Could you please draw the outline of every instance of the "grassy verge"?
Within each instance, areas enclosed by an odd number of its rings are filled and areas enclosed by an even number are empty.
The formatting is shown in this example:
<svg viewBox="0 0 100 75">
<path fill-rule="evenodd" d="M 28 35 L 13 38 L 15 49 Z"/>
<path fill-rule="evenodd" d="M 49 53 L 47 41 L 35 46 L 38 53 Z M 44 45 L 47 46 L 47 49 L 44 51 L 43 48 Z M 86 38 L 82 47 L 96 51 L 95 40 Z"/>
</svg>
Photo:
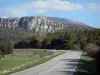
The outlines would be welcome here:
<svg viewBox="0 0 100 75">
<path fill-rule="evenodd" d="M 38 65 L 43 63 L 55 57 L 64 53 L 63 51 L 58 51 L 52 54 L 51 53 L 51 52 L 46 51 L 48 52 L 43 52 L 43 53 L 39 51 L 40 52 L 36 53 L 37 54 L 31 57 L 31 58 L 23 56 L 20 57 L 20 55 L 18 52 L 18 56 L 15 57 L 13 56 L 8 59 L 9 58 L 1 60 L 0 61 L 3 61 L 1 62 L 0 62 L 1 66 L 0 64 L 0 68 L 5 68 L 3 67 L 7 68 L 6 67 L 9 69 L 4 69 L 3 72 L 0 73 L 0 75 L 9 75 L 9 74 L 24 70 Z M 38 56 L 39 54 L 39 58 Z M 17 66 L 14 66 L 15 65 Z"/>
<path fill-rule="evenodd" d="M 76 75 L 92 75 L 90 72 L 90 70 L 91 58 L 85 54 L 83 53 L 81 56 L 80 60 L 75 73 L 73 74 Z"/>
</svg>

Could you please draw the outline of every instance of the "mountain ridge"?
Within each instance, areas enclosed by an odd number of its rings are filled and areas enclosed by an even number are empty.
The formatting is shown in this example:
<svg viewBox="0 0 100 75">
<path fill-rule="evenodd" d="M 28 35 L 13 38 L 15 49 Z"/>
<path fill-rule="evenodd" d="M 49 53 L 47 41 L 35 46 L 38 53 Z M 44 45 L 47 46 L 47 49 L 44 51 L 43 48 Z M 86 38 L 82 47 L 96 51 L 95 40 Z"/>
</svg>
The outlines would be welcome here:
<svg viewBox="0 0 100 75">
<path fill-rule="evenodd" d="M 57 17 L 42 16 L 24 16 L 26 17 L 16 18 L 0 18 L 0 27 L 7 28 L 20 28 L 21 27 L 26 29 L 33 30 L 37 32 L 52 32 L 64 29 L 70 30 L 75 29 L 89 29 L 93 28 L 84 23 L 76 21 L 69 19 Z"/>
</svg>

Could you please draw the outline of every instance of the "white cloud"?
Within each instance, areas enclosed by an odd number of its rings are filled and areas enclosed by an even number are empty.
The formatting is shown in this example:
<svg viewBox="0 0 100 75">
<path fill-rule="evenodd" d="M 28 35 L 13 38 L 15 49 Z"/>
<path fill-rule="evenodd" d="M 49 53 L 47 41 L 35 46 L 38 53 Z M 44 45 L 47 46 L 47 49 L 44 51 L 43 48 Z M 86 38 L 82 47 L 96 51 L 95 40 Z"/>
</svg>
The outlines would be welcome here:
<svg viewBox="0 0 100 75">
<path fill-rule="evenodd" d="M 11 15 L 19 16 L 23 16 L 27 15 L 27 10 L 25 10 L 21 8 L 7 8 L 7 13 Z"/>
<path fill-rule="evenodd" d="M 98 9 L 100 10 L 100 4 L 95 3 L 91 2 L 93 3 L 89 3 L 87 4 L 88 8 L 95 9 L 99 10 Z"/>
<path fill-rule="evenodd" d="M 48 11 L 44 9 L 38 9 L 34 11 L 41 14 L 42 13 L 46 13 Z"/>
<path fill-rule="evenodd" d="M 30 13 L 34 12 L 39 14 L 47 12 L 48 10 L 52 10 L 53 12 L 53 10 L 60 11 L 70 11 L 79 10 L 85 8 L 79 3 L 72 3 L 68 1 L 58 0 L 38 0 L 34 1 L 30 3 L 26 3 L 21 5 L 22 6 L 17 7 L 13 7 L 5 8 L 6 9 L 2 11 L 5 12 L 10 15 L 15 16 L 24 16 L 28 15 L 28 13 L 32 12 Z M 0 14 L 2 12 L 1 10 Z"/>
<path fill-rule="evenodd" d="M 83 6 L 81 4 L 77 3 L 72 3 L 68 1 L 56 0 L 48 0 L 44 1 L 41 0 L 37 1 L 32 3 L 32 4 L 34 8 L 43 9 L 51 9 L 55 10 L 68 11 L 79 10 L 83 8 Z"/>
</svg>

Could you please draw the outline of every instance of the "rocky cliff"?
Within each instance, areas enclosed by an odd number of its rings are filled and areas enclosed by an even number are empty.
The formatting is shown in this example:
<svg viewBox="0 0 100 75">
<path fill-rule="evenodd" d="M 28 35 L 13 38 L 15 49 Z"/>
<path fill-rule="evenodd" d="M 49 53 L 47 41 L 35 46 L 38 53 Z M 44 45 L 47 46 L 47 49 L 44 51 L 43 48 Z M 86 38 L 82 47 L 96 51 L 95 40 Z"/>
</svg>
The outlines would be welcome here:
<svg viewBox="0 0 100 75">
<path fill-rule="evenodd" d="M 0 18 L 0 27 L 14 28 L 21 27 L 28 29 L 30 29 L 36 31 L 47 31 L 47 32 L 60 30 L 64 28 L 63 27 L 64 25 L 59 22 L 54 21 L 50 20 L 46 17 L 40 16 L 31 16 L 33 17 L 29 17 L 15 18 Z"/>
<path fill-rule="evenodd" d="M 9 28 L 16 28 L 21 27 L 26 29 L 30 29 L 39 32 L 37 31 L 42 32 L 42 31 L 49 32 L 53 32 L 58 30 L 67 29 L 77 29 L 77 28 L 81 29 L 92 28 L 88 26 L 83 23 L 79 22 L 77 22 L 70 20 L 70 21 L 66 19 L 54 17 L 39 16 L 31 16 L 33 17 L 29 17 L 15 18 L 0 18 L 0 27 L 2 27 L 6 28 L 4 27 Z"/>
</svg>

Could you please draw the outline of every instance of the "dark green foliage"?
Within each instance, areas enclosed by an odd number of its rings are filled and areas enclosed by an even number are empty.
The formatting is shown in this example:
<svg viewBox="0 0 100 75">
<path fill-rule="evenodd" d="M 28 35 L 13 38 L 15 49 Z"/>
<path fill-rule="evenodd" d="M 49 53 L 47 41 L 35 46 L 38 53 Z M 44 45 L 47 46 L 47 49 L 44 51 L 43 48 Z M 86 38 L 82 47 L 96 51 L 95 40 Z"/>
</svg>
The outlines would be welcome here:
<svg viewBox="0 0 100 75">
<path fill-rule="evenodd" d="M 14 47 L 17 48 L 37 48 L 38 40 L 33 36 L 31 37 L 22 39 L 22 40 L 19 41 L 21 42 L 16 43 Z"/>
<path fill-rule="evenodd" d="M 0 43 L 0 49 L 1 55 L 9 54 L 13 53 L 14 44 L 13 41 L 8 41 L 4 43 Z"/>
<path fill-rule="evenodd" d="M 99 45 L 100 45 L 100 35 L 99 37 L 100 33 L 100 29 L 92 29 L 90 30 L 69 30 L 71 31 L 64 30 L 51 33 L 47 34 L 45 38 L 41 40 L 41 38 L 37 38 L 37 39 L 33 36 L 34 37 L 29 37 L 27 38 L 26 36 L 26 38 L 15 45 L 15 48 L 40 48 L 47 49 L 45 48 L 54 49 L 74 49 L 74 46 L 78 46 L 80 49 L 84 51 L 84 50 L 88 43 L 93 43 Z"/>
<path fill-rule="evenodd" d="M 84 51 L 84 50 L 88 43 L 93 43 L 99 46 L 100 46 L 100 29 L 82 30 L 63 30 L 51 33 L 49 33 L 43 38 L 44 37 L 37 38 L 35 38 L 39 36 L 34 36 L 37 34 L 35 33 L 34 35 L 34 31 L 28 30 L 26 30 L 22 28 L 17 28 L 14 30 L 13 28 L 12 30 L 10 29 L 0 28 L 0 43 L 4 43 L 4 42 L 6 43 L 8 41 L 13 40 L 15 44 L 14 47 L 17 48 L 40 48 L 47 49 L 45 48 L 52 49 L 73 49 L 77 48 L 73 46 L 75 46 L 80 47 L 77 49 L 80 49 Z"/>
<path fill-rule="evenodd" d="M 73 43 L 70 41 L 68 39 L 64 45 L 65 49 L 74 49 Z"/>
<path fill-rule="evenodd" d="M 72 34 L 71 32 L 66 32 L 64 36 L 65 41 L 64 46 L 65 49 L 73 49 L 74 45 L 73 46 Z"/>
<path fill-rule="evenodd" d="M 42 42 L 42 47 L 43 49 L 47 49 L 48 44 L 49 44 L 47 39 L 44 39 Z"/>
<path fill-rule="evenodd" d="M 52 39 L 51 44 L 50 43 L 49 48 L 54 49 L 62 49 L 64 45 L 64 40 L 62 39 Z"/>
<path fill-rule="evenodd" d="M 7 48 L 8 47 L 4 44 L 0 44 L 1 55 L 4 55 L 8 53 Z"/>
<path fill-rule="evenodd" d="M 12 54 L 13 52 L 14 47 L 14 43 L 15 42 L 11 41 L 9 43 L 8 41 L 8 46 L 7 47 L 8 51 L 7 54 Z"/>
<path fill-rule="evenodd" d="M 79 44 L 80 49 L 84 50 L 86 46 L 87 42 L 87 38 L 85 32 L 80 30 L 77 34 L 77 39 L 76 39 L 78 46 Z"/>
</svg>

